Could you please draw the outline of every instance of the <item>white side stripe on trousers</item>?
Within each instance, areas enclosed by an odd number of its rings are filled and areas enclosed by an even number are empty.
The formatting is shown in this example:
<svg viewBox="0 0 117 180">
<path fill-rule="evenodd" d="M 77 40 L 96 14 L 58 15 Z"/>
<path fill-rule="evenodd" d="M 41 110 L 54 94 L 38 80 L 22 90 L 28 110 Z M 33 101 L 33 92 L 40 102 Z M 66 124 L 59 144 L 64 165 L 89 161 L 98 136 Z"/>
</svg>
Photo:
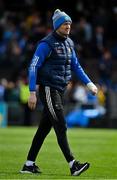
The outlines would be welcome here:
<svg viewBox="0 0 117 180">
<path fill-rule="evenodd" d="M 50 87 L 46 86 L 45 89 L 46 98 L 47 102 L 48 108 L 54 119 L 57 120 L 57 117 L 53 107 L 50 93 Z"/>
</svg>

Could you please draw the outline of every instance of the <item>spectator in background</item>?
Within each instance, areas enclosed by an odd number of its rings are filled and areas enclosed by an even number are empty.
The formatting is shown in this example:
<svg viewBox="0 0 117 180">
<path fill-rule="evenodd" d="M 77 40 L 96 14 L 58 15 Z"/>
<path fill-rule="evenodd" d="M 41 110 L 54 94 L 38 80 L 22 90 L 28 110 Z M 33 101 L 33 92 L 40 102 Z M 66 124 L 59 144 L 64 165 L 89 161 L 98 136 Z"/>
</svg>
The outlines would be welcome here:
<svg viewBox="0 0 117 180">
<path fill-rule="evenodd" d="M 0 101 L 4 101 L 5 99 L 4 100 L 5 96 L 5 90 L 7 86 L 7 80 L 3 78 L 3 79 L 0 80 Z"/>
<path fill-rule="evenodd" d="M 82 51 L 83 55 L 83 56 L 87 57 L 91 56 L 90 48 L 91 48 L 92 32 L 92 27 L 90 23 L 88 22 L 87 21 L 85 17 L 81 17 L 79 21 L 76 26 L 76 30 L 74 40 L 75 38 L 83 49 Z"/>
<path fill-rule="evenodd" d="M 43 143 L 45 138 L 50 131 L 52 127 L 53 127 L 57 137 L 58 143 L 64 156 L 70 167 L 71 175 L 76 176 L 81 174 L 81 173 L 89 168 L 89 163 L 81 163 L 75 160 L 75 158 L 71 152 L 68 142 L 67 138 L 66 129 L 67 131 L 65 120 L 63 109 L 63 103 L 64 93 L 65 89 L 71 78 L 71 68 L 75 72 L 78 78 L 85 84 L 86 84 L 89 89 L 92 93 L 97 94 L 97 88 L 91 81 L 85 73 L 79 63 L 78 58 L 74 50 L 74 44 L 72 40 L 68 37 L 70 32 L 72 20 L 66 13 L 61 11 L 58 8 L 54 13 L 53 17 L 53 21 L 54 31 L 47 36 L 41 40 L 33 57 L 29 70 L 29 80 L 30 96 L 28 102 L 29 108 L 33 110 L 36 106 L 37 99 L 36 94 L 36 81 L 39 86 L 39 95 L 41 100 L 44 107 L 42 118 L 40 121 L 38 129 L 35 135 L 30 149 L 27 158 L 27 160 L 22 169 L 20 173 L 39 173 L 40 169 L 35 165 L 35 161 L 38 153 Z"/>
<path fill-rule="evenodd" d="M 75 102 L 80 103 L 78 104 L 83 104 L 87 103 L 87 99 L 88 101 L 87 96 L 87 92 L 85 88 L 82 84 L 77 83 L 74 88 L 73 98 Z"/>
<path fill-rule="evenodd" d="M 77 23 L 73 24 L 74 28 L 71 32 L 72 32 L 74 40 L 75 42 L 79 41 L 77 42 L 81 45 L 85 45 L 83 44 L 88 43 L 91 41 L 92 37 L 92 28 L 90 24 L 91 23 L 88 23 L 85 17 L 81 17 Z"/>
<path fill-rule="evenodd" d="M 105 41 L 104 28 L 101 26 L 96 26 L 95 29 L 92 41 L 92 48 L 93 56 L 96 57 L 96 58 L 101 56 L 103 52 L 105 45 Z"/>
<path fill-rule="evenodd" d="M 14 102 L 19 103 L 19 84 L 15 82 L 11 81 L 9 81 L 8 80 L 7 85 L 5 89 L 5 101 L 9 103 L 10 101 L 11 103 Z"/>
<path fill-rule="evenodd" d="M 105 92 L 106 90 L 104 85 L 98 85 L 98 94 L 97 94 L 99 105 L 105 107 L 106 101 L 106 97 Z"/>
<path fill-rule="evenodd" d="M 99 80 L 101 85 L 105 85 L 107 87 L 111 87 L 111 83 L 112 69 L 112 58 L 111 53 L 109 49 L 105 49 L 103 52 L 103 53 L 100 59 L 99 60 L 98 68 L 99 72 Z"/>
<path fill-rule="evenodd" d="M 20 81 L 20 90 L 19 95 L 20 93 L 20 102 L 22 106 L 23 110 L 23 125 L 26 126 L 30 126 L 31 124 L 31 111 L 28 106 L 29 91 L 28 82 L 27 77 L 25 76 L 23 76 Z"/>
<path fill-rule="evenodd" d="M 51 20 L 52 15 L 52 11 L 48 10 L 46 13 L 45 21 L 46 21 L 47 30 L 47 34 L 48 34 L 52 31 Z"/>
<path fill-rule="evenodd" d="M 106 30 L 107 27 L 109 22 L 109 16 L 108 11 L 104 8 L 99 6 L 98 9 L 97 7 L 93 15 L 92 19 L 92 23 L 94 27 L 95 27 L 99 26 L 104 28 Z"/>
</svg>

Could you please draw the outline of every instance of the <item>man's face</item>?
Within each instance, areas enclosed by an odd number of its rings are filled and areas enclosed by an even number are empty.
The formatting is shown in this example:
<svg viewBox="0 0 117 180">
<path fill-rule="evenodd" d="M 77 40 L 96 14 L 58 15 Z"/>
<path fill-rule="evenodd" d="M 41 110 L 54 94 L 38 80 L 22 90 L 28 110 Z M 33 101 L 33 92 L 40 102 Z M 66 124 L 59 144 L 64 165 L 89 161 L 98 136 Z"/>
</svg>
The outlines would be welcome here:
<svg viewBox="0 0 117 180">
<path fill-rule="evenodd" d="M 57 30 L 58 33 L 64 36 L 68 36 L 70 32 L 71 27 L 71 23 L 70 22 L 66 22 L 60 26 Z"/>
</svg>

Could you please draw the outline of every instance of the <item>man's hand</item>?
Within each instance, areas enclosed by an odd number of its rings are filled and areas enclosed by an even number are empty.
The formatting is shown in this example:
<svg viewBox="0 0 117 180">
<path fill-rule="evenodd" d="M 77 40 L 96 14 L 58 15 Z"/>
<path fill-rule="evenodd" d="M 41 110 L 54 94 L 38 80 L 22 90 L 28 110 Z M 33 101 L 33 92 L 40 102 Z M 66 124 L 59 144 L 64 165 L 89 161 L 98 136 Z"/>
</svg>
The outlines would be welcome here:
<svg viewBox="0 0 117 180">
<path fill-rule="evenodd" d="M 96 95 L 98 91 L 97 87 L 95 86 L 96 85 L 91 82 L 90 81 L 87 85 L 88 89 L 92 92 L 93 95 Z"/>
<path fill-rule="evenodd" d="M 36 92 L 30 92 L 30 95 L 28 101 L 28 105 L 31 110 L 34 110 L 36 106 L 37 101 Z"/>
</svg>

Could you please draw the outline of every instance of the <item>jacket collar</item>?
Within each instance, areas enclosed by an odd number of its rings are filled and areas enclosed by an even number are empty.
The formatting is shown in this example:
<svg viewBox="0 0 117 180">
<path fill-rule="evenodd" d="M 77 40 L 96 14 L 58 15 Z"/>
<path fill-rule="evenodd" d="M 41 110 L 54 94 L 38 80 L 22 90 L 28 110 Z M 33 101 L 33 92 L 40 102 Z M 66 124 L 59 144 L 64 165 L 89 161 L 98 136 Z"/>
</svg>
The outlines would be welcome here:
<svg viewBox="0 0 117 180">
<path fill-rule="evenodd" d="M 65 41 L 67 38 L 68 37 L 63 37 L 59 35 L 56 31 L 53 31 L 53 34 L 55 38 L 61 41 Z"/>
</svg>

